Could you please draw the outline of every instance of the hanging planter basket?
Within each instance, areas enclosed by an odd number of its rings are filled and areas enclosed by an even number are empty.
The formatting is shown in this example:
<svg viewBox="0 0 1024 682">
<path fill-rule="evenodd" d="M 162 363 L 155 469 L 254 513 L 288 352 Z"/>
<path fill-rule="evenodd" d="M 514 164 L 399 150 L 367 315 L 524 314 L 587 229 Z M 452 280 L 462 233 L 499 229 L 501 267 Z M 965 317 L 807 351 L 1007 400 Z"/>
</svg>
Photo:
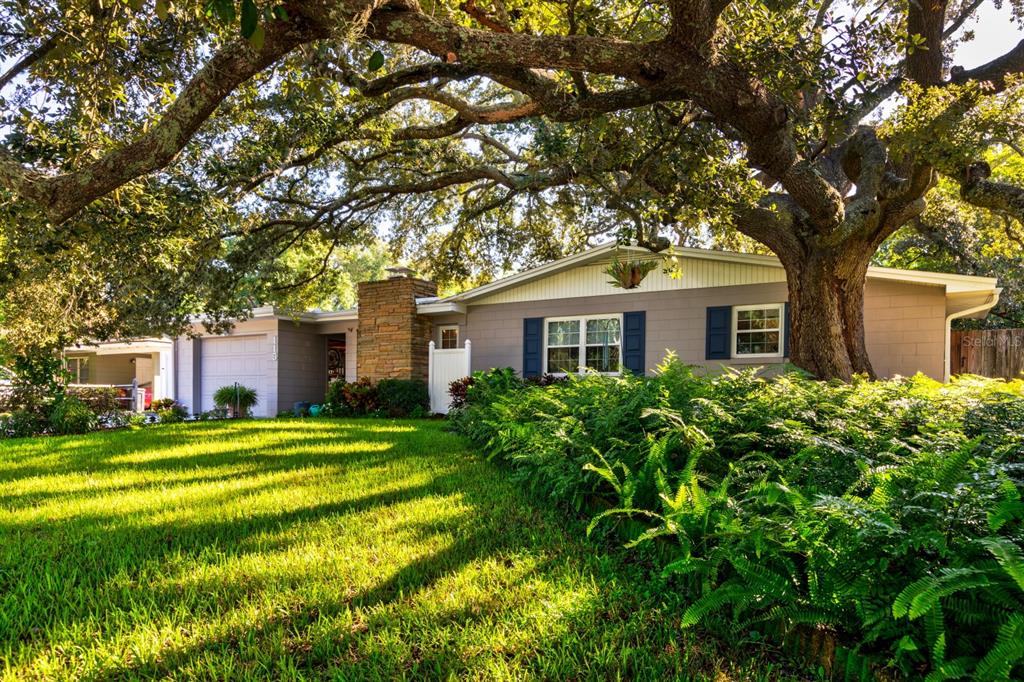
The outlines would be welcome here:
<svg viewBox="0 0 1024 682">
<path fill-rule="evenodd" d="M 628 290 L 637 288 L 650 272 L 660 266 L 656 260 L 630 260 L 620 261 L 617 257 L 613 257 L 611 264 L 603 271 L 611 278 L 609 282 L 612 286 Z"/>
</svg>

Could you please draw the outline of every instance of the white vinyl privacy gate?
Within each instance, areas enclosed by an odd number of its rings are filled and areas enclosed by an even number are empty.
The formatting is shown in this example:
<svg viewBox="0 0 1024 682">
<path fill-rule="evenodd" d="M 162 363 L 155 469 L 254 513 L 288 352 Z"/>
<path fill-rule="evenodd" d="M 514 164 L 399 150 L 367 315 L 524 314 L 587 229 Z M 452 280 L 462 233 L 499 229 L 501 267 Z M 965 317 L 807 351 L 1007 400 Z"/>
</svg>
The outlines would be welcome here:
<svg viewBox="0 0 1024 682">
<path fill-rule="evenodd" d="M 471 342 L 466 340 L 463 348 L 451 349 L 437 349 L 435 342 L 431 341 L 429 345 L 429 360 L 428 381 L 431 409 L 434 413 L 445 414 L 449 411 L 450 401 L 449 386 L 452 382 L 470 375 Z"/>
</svg>

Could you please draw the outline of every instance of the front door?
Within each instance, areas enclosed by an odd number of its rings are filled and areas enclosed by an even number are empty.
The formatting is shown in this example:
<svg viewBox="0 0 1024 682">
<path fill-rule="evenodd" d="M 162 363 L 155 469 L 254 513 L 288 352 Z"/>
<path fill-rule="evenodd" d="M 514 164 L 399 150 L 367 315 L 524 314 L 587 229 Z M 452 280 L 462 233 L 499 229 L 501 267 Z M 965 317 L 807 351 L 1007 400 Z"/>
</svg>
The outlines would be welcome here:
<svg viewBox="0 0 1024 682">
<path fill-rule="evenodd" d="M 345 381 L 346 346 L 345 335 L 343 334 L 337 337 L 332 337 L 328 338 L 327 362 L 327 377 L 328 383 L 337 380 Z"/>
</svg>

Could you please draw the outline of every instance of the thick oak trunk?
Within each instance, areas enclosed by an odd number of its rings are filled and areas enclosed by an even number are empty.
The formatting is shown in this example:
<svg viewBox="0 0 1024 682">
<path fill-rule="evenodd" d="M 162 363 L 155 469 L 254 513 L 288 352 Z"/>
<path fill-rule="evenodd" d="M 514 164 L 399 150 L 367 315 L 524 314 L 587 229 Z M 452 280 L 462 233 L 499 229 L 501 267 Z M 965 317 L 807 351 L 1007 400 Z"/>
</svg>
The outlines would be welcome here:
<svg viewBox="0 0 1024 682">
<path fill-rule="evenodd" d="M 874 374 L 866 349 L 864 318 L 864 293 L 866 281 L 867 262 L 863 253 L 845 249 L 846 253 L 813 254 L 802 259 L 782 259 L 786 263 L 791 319 L 790 355 L 793 363 L 822 379 L 837 379 L 848 381 L 856 374 L 866 374 L 873 378 Z"/>
</svg>

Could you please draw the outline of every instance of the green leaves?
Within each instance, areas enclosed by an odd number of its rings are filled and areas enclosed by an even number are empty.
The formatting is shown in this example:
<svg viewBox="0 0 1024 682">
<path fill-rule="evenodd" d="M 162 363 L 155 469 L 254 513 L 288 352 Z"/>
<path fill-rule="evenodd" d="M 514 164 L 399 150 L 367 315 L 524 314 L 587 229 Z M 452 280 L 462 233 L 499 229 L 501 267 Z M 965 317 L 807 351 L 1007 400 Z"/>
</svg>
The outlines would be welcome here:
<svg viewBox="0 0 1024 682">
<path fill-rule="evenodd" d="M 372 53 L 367 63 L 367 68 L 371 73 L 379 70 L 383 67 L 385 60 L 384 54 L 378 50 Z"/>
<path fill-rule="evenodd" d="M 681 618 L 681 627 L 686 628 L 695 626 L 709 614 L 719 610 L 728 604 L 740 601 L 750 596 L 747 588 L 738 582 L 732 582 L 724 584 L 697 600 L 686 609 Z"/>
<path fill-rule="evenodd" d="M 1019 546 L 1005 538 L 985 538 L 982 543 L 996 559 L 1000 566 L 1005 572 L 1016 584 L 1019 589 L 1024 593 L 1024 553 Z"/>
<path fill-rule="evenodd" d="M 256 6 L 254 0 L 242 0 L 240 21 L 241 35 L 247 39 L 251 39 L 257 30 L 259 23 L 259 11 Z"/>
<path fill-rule="evenodd" d="M 1024 614 L 1018 613 L 1012 615 L 1009 619 L 1000 629 L 993 647 L 977 665 L 974 670 L 973 679 L 982 680 L 1009 679 L 1013 667 L 1024 658 Z"/>
<path fill-rule="evenodd" d="M 236 21 L 235 0 L 208 0 L 205 8 L 207 16 L 213 16 L 220 23 L 224 25 L 231 25 Z"/>
<path fill-rule="evenodd" d="M 254 0 L 242 0 L 240 10 L 239 24 L 242 37 L 247 39 L 255 50 L 259 50 L 263 47 L 266 36 L 266 26 L 268 22 L 276 20 L 287 21 L 288 17 L 287 11 L 282 5 L 268 6 L 261 10 Z M 236 20 L 235 0 L 207 0 L 205 7 L 206 15 L 215 18 L 218 23 L 227 26 L 233 25 Z"/>
<path fill-rule="evenodd" d="M 985 572 L 967 568 L 943 569 L 938 577 L 928 576 L 908 586 L 901 592 L 893 603 L 892 610 L 893 617 L 898 618 L 906 617 L 913 620 L 926 614 L 938 605 L 941 598 L 960 592 L 990 585 L 991 581 Z"/>
</svg>

